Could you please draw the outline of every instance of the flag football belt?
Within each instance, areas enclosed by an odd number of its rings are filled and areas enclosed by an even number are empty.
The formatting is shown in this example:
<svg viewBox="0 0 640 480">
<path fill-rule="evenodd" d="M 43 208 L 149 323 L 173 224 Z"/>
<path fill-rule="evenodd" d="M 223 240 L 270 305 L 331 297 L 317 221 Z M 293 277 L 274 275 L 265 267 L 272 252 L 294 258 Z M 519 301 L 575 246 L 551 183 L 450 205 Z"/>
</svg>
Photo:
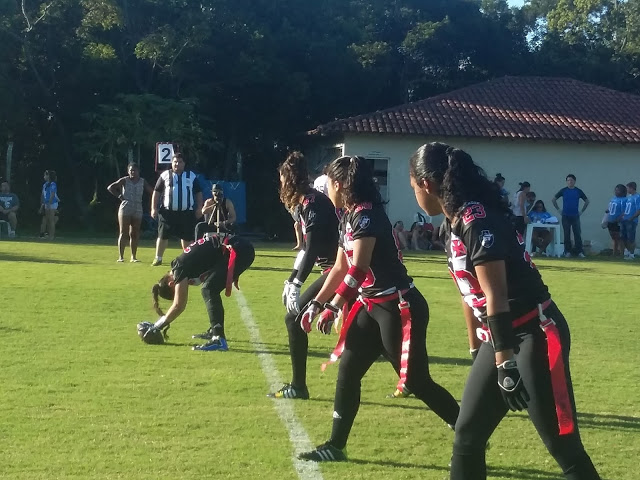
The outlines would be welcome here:
<svg viewBox="0 0 640 480">
<path fill-rule="evenodd" d="M 362 308 L 366 307 L 367 311 L 371 311 L 374 305 L 390 302 L 397 299 L 400 312 L 402 331 L 402 346 L 400 364 L 400 376 L 397 387 L 400 391 L 404 388 L 407 378 L 410 347 L 411 323 L 411 319 L 410 304 L 403 297 L 410 289 L 394 292 L 394 293 L 377 297 L 365 297 L 359 296 L 348 311 L 340 332 L 338 341 L 328 361 L 322 364 L 321 369 L 324 372 L 329 365 L 335 363 L 340 357 L 344 351 L 346 338 L 348 330 Z"/>
<path fill-rule="evenodd" d="M 232 285 L 239 289 L 238 283 L 238 279 L 234 280 L 234 274 L 236 259 L 237 255 L 235 250 L 228 242 L 230 237 L 226 237 L 223 241 L 223 246 L 226 247 L 229 253 L 229 257 L 227 271 L 227 275 L 225 291 L 225 294 L 228 298 L 231 294 L 232 290 Z"/>
<path fill-rule="evenodd" d="M 573 417 L 573 412 L 568 391 L 560 336 L 559 331 L 554 320 L 545 316 L 544 312 L 552 303 L 550 298 L 535 309 L 516 319 L 511 323 L 514 329 L 522 326 L 537 317 L 540 322 L 540 327 L 546 336 L 547 344 L 547 352 L 553 393 L 560 435 L 567 435 L 573 433 L 575 428 Z M 484 325 L 476 330 L 478 338 L 485 343 L 491 343 L 491 334 L 488 326 Z"/>
</svg>

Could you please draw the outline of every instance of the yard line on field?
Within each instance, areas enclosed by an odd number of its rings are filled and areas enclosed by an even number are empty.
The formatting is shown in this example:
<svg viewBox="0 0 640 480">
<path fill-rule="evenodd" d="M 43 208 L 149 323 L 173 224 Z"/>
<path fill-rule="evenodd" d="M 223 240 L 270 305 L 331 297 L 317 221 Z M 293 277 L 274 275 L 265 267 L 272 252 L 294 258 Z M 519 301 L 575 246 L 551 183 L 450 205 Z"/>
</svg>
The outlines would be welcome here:
<svg viewBox="0 0 640 480">
<path fill-rule="evenodd" d="M 290 441 L 295 449 L 292 459 L 293 466 L 301 480 L 323 480 L 318 463 L 299 460 L 296 454 L 306 451 L 313 450 L 313 445 L 307 433 L 302 425 L 297 419 L 293 407 L 293 401 L 273 399 L 274 407 L 280 419 L 287 429 Z M 283 382 L 271 355 L 261 338 L 259 328 L 248 305 L 245 296 L 237 290 L 234 294 L 241 313 L 241 317 L 249 333 L 251 343 L 258 356 L 263 372 L 272 391 L 280 387 Z"/>
</svg>

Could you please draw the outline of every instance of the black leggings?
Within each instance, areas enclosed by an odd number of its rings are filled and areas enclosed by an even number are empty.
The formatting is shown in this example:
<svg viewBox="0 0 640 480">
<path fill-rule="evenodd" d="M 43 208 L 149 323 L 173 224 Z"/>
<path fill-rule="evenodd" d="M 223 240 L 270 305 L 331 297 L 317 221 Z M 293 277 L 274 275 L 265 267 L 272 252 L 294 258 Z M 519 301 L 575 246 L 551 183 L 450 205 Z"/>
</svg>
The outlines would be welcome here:
<svg viewBox="0 0 640 480">
<path fill-rule="evenodd" d="M 334 414 L 333 427 L 330 441 L 336 448 L 344 448 L 360 404 L 361 380 L 374 362 L 382 355 L 390 362 L 397 373 L 399 373 L 402 342 L 401 319 L 397 300 L 374 305 L 370 312 L 364 307 L 357 315 L 347 333 L 345 348 L 340 361 L 334 405 Z M 411 325 L 410 348 L 406 387 L 447 423 L 451 425 L 455 424 L 459 411 L 458 403 L 449 392 L 433 380 L 430 375 L 426 345 L 426 333 L 429 317 L 429 310 L 426 300 L 416 288 L 412 288 L 404 297 L 410 304 L 412 320 Z"/>
<path fill-rule="evenodd" d="M 294 313 L 287 313 L 285 316 L 285 323 L 287 328 L 292 368 L 292 386 L 302 388 L 306 387 L 306 374 L 308 350 L 308 337 L 306 332 L 302 329 L 299 321 L 297 321 L 298 315 Z M 317 279 L 301 294 L 299 302 L 300 310 L 303 311 L 308 303 L 314 299 L 324 284 L 327 276 L 323 274 Z"/>
<path fill-rule="evenodd" d="M 202 284 L 201 288 L 201 292 L 208 314 L 211 329 L 213 334 L 225 338 L 224 323 L 224 307 L 220 294 L 226 287 L 228 263 L 228 255 L 224 255 L 220 264 L 206 279 Z M 255 256 L 254 248 L 250 243 L 243 240 L 237 240 L 233 242 L 237 257 L 234 272 L 234 281 L 237 281 L 239 277 L 244 271 L 250 267 L 254 260 Z"/>
<path fill-rule="evenodd" d="M 570 334 L 566 320 L 553 302 L 545 311 L 545 315 L 555 321 L 559 330 L 568 389 L 572 406 L 575 429 L 573 434 L 560 436 L 549 370 L 546 336 L 539 326 L 537 318 L 518 330 L 519 351 L 516 358 L 524 384 L 531 398 L 528 407 L 528 414 L 548 450 L 561 468 L 566 478 L 572 480 L 596 480 L 600 478 L 582 444 L 577 426 L 577 419 L 569 366 Z M 486 480 L 485 448 L 490 436 L 508 411 L 497 384 L 497 370 L 495 366 L 495 353 L 491 343 L 483 343 L 473 365 L 463 393 L 460 414 L 456 425 L 450 479 L 455 480 Z"/>
</svg>

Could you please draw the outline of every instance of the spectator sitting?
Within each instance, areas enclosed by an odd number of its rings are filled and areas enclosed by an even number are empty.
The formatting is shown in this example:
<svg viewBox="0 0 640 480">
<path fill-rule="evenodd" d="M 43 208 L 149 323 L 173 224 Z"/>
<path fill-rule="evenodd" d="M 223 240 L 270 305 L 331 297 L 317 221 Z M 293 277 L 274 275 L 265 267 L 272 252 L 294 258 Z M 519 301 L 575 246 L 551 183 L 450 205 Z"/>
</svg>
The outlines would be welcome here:
<svg viewBox="0 0 640 480">
<path fill-rule="evenodd" d="M 223 188 L 221 184 L 213 184 L 212 189 L 212 197 L 205 201 L 202 210 L 203 214 L 208 216 L 208 222 L 202 222 L 197 225 L 196 230 L 196 237 L 199 238 L 208 231 L 212 232 L 233 233 L 234 227 L 236 220 L 236 213 L 232 201 L 224 196 Z"/>
<path fill-rule="evenodd" d="M 623 255 L 624 247 L 624 243 L 621 238 L 620 231 L 620 224 L 624 216 L 624 213 L 627 202 L 626 198 L 627 194 L 627 189 L 625 185 L 617 184 L 614 190 L 614 197 L 610 200 L 608 209 L 607 227 L 613 243 L 613 256 Z"/>
<path fill-rule="evenodd" d="M 430 224 L 421 224 L 418 222 L 414 222 L 411 228 L 410 234 L 411 238 L 411 248 L 414 250 L 430 250 L 431 246 L 431 242 L 433 226 Z M 431 225 L 431 230 L 426 226 Z"/>
<path fill-rule="evenodd" d="M 394 232 L 398 242 L 398 246 L 399 246 L 401 250 L 405 250 L 409 248 L 409 243 L 410 241 L 409 236 L 409 232 L 405 231 L 404 225 L 402 221 L 398 221 L 393 225 Z"/>
<path fill-rule="evenodd" d="M 17 217 L 16 213 L 19 208 L 19 200 L 16 194 L 10 192 L 10 186 L 7 181 L 3 181 L 0 185 L 0 220 L 8 222 L 8 237 L 15 237 L 15 233 L 17 225 Z"/>
<path fill-rule="evenodd" d="M 536 253 L 536 249 L 540 249 L 540 252 L 544 255 L 546 254 L 546 250 L 550 242 L 552 237 L 551 233 L 548 229 L 540 227 L 535 227 L 532 232 L 532 244 L 534 248 L 532 254 L 534 257 Z M 542 200 L 537 200 L 528 215 L 531 223 L 553 223 L 558 224 L 558 219 L 547 212 L 546 208 Z"/>
</svg>

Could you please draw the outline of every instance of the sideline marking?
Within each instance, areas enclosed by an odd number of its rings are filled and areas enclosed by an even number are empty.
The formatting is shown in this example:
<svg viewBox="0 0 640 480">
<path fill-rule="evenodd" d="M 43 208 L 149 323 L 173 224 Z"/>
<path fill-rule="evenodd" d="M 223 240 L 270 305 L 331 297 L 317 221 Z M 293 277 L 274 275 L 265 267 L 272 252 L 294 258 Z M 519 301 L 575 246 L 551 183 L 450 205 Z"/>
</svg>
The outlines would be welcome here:
<svg viewBox="0 0 640 480">
<path fill-rule="evenodd" d="M 299 453 L 312 450 L 314 447 L 307 433 L 302 425 L 296 418 L 293 406 L 294 400 L 283 400 L 273 399 L 274 407 L 280 419 L 285 426 L 288 433 L 290 441 L 294 448 L 292 459 L 293 466 L 301 480 L 324 480 L 317 463 L 300 460 L 296 457 Z M 283 382 L 271 355 L 261 338 L 258 326 L 242 292 L 235 290 L 234 296 L 239 307 L 242 320 L 249 333 L 251 344 L 259 359 L 261 367 L 271 391 L 274 391 L 282 386 Z"/>
</svg>

